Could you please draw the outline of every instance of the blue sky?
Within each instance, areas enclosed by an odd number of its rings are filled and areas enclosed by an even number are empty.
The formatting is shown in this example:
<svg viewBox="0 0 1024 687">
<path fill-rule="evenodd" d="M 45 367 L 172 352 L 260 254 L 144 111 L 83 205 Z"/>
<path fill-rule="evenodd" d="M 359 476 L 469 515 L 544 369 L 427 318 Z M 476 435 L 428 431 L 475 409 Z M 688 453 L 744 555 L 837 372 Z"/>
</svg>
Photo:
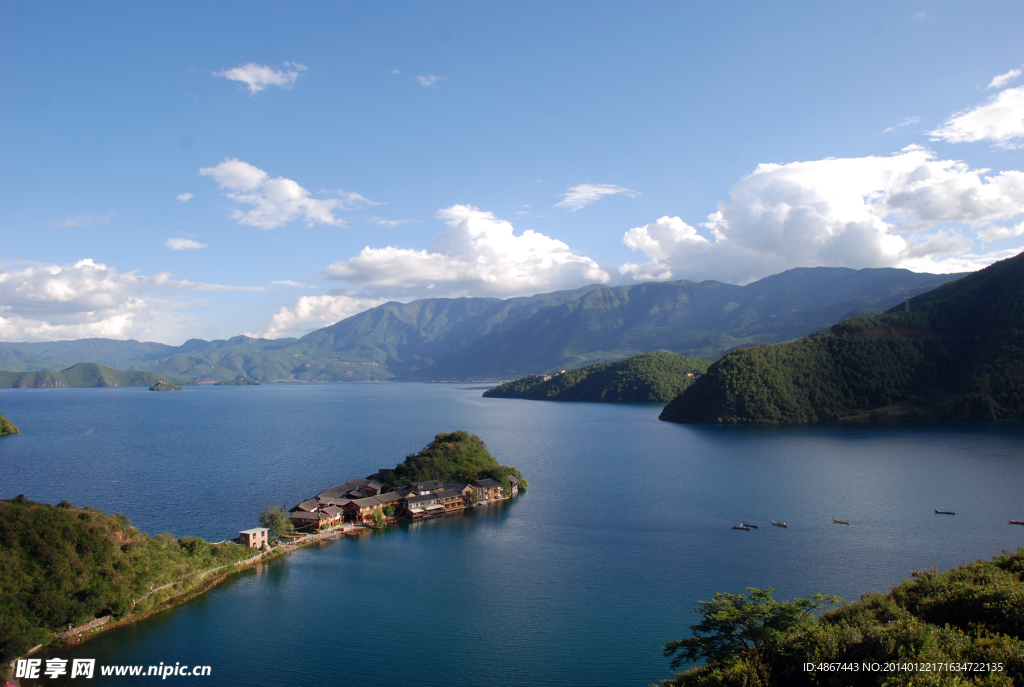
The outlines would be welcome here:
<svg viewBox="0 0 1024 687">
<path fill-rule="evenodd" d="M 366 3 L 239 4 L 25 3 L 0 1 L 0 262 L 0 341 L 49 340 L 99 336 L 179 343 L 190 337 L 296 336 L 385 301 L 437 296 L 516 296 L 598 283 L 621 284 L 656 279 L 717 279 L 739 284 L 797 266 L 897 267 L 945 272 L 975 269 L 1020 251 L 1024 242 L 1024 47 L 1024 6 L 1019 3 L 888 2 L 884 3 Z"/>
</svg>

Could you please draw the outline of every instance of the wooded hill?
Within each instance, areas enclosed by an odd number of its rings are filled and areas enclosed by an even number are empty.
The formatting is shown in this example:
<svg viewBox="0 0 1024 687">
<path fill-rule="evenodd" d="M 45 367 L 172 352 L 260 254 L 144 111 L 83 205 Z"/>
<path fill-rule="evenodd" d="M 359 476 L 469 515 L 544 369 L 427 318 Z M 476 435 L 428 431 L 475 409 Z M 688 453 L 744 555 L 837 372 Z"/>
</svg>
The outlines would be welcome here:
<svg viewBox="0 0 1024 687">
<path fill-rule="evenodd" d="M 155 587 L 250 557 L 252 550 L 232 543 L 213 545 L 199 538 L 162 534 L 152 537 L 138 531 L 123 514 L 110 516 L 88 508 L 76 508 L 66 501 L 56 506 L 32 502 L 22 497 L 0 501 L 0 666 L 6 667 L 11 659 L 48 640 L 51 634 L 66 630 L 69 624 L 79 625 L 109 613 L 116 618 L 147 611 L 181 588 L 155 594 L 132 606 L 132 599 L 139 599 Z"/>
<path fill-rule="evenodd" d="M 116 368 L 146 370 L 183 379 L 217 381 L 243 376 L 259 381 L 335 381 L 508 379 L 622 359 L 647 351 L 661 350 L 708 359 L 741 345 L 790 341 L 854 314 L 874 314 L 901 301 L 905 292 L 920 294 L 952 279 L 951 275 L 916 274 L 906 270 L 825 268 L 793 269 L 741 287 L 719 282 L 656 282 L 614 287 L 593 285 L 579 289 L 504 300 L 484 298 L 429 299 L 381 305 L 299 338 L 270 340 L 241 336 L 219 341 L 190 340 L 181 346 L 100 339 L 39 343 L 0 343 L 0 368 L 18 371 L 62 369 L 78 362 L 93 362 Z"/>
<path fill-rule="evenodd" d="M 0 436 L 18 434 L 20 429 L 8 420 L 0 413 Z"/>
<path fill-rule="evenodd" d="M 454 432 L 437 434 L 432 442 L 417 453 L 408 455 L 403 463 L 399 464 L 388 477 L 385 483 L 389 486 L 434 480 L 467 483 L 488 478 L 501 482 L 507 495 L 511 493 L 509 474 L 520 479 L 519 490 L 525 491 L 528 483 L 516 467 L 502 466 L 489 452 L 484 442 L 478 436 L 460 430 Z"/>
<path fill-rule="evenodd" d="M 612 363 L 605 363 L 573 369 L 551 376 L 543 375 L 526 377 L 500 385 L 483 393 L 484 397 L 586 402 L 635 403 L 666 403 L 680 394 L 701 374 L 707 370 L 709 363 L 704 360 L 663 352 L 645 353 Z"/>
<path fill-rule="evenodd" d="M 80 363 L 64 370 L 49 370 L 34 372 L 13 372 L 0 370 L 0 388 L 50 388 L 152 386 L 161 381 L 169 385 L 189 385 L 193 383 L 153 372 L 133 370 L 126 371 L 113 369 L 94 363 Z"/>
<path fill-rule="evenodd" d="M 967 420 L 1024 419 L 1024 253 L 911 299 L 909 313 L 898 305 L 882 315 L 848 319 L 820 333 L 786 344 L 742 349 L 724 357 L 662 411 L 661 420 L 692 423 L 803 422 L 849 418 L 903 418 Z"/>
<path fill-rule="evenodd" d="M 662 684 L 677 687 L 878 687 L 885 685 L 976 685 L 1007 686 L 1024 684 L 1024 571 L 1024 548 L 995 557 L 991 562 L 978 561 L 945 571 L 918 571 L 887 594 L 870 593 L 855 602 L 816 617 L 811 611 L 822 602 L 822 596 L 779 602 L 757 589 L 748 595 L 720 594 L 697 610 L 705 619 L 692 628 L 694 636 L 666 644 L 665 655 L 674 655 L 673 668 L 700 659 L 704 664 L 681 673 Z M 885 670 L 886 663 L 964 663 L 988 664 L 991 668 L 926 670 Z M 819 665 L 829 663 L 833 669 L 805 670 L 805 664 Z M 863 665 L 879 664 L 876 670 L 864 670 Z M 1000 663 L 1000 671 L 990 669 Z"/>
</svg>

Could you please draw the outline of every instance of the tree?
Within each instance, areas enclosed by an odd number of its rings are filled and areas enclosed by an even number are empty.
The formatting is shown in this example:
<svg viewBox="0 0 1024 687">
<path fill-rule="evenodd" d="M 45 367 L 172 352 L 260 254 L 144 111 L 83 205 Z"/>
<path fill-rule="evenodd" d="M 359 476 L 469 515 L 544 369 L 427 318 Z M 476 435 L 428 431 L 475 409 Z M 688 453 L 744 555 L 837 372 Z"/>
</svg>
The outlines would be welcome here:
<svg viewBox="0 0 1024 687">
<path fill-rule="evenodd" d="M 261 525 L 269 530 L 271 537 L 278 538 L 294 533 L 294 526 L 283 507 L 275 505 L 271 505 L 264 509 L 259 516 L 259 521 Z"/>
<path fill-rule="evenodd" d="M 393 517 L 396 511 L 396 505 L 390 504 L 383 507 L 383 512 L 385 516 L 389 517 Z"/>
<path fill-rule="evenodd" d="M 725 672 L 743 672 L 744 667 L 751 667 L 756 684 L 766 687 L 771 684 L 770 666 L 772 659 L 782 640 L 793 631 L 812 624 L 816 613 L 830 604 L 842 602 L 837 596 L 816 594 L 789 601 L 776 601 L 772 595 L 773 589 L 746 588 L 750 595 L 717 593 L 712 601 L 701 601 L 695 612 L 703 615 L 703 621 L 691 627 L 692 637 L 669 642 L 664 645 L 664 655 L 673 656 L 671 667 L 676 670 L 684 664 L 702 660 L 706 662 L 706 670 L 719 670 Z M 696 676 L 693 670 L 678 675 L 673 684 L 688 684 L 687 675 Z"/>
<path fill-rule="evenodd" d="M 386 517 L 383 511 L 379 506 L 373 511 L 372 516 L 374 524 L 378 527 L 383 527 L 386 522 Z"/>
</svg>

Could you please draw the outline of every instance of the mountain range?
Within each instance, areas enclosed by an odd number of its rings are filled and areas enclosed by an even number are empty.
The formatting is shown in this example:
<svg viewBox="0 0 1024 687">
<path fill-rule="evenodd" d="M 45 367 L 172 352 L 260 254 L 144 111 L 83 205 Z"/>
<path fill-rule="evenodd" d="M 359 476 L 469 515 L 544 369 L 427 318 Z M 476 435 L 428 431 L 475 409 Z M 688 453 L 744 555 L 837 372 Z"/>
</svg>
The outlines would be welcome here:
<svg viewBox="0 0 1024 687">
<path fill-rule="evenodd" d="M 244 376 L 260 381 L 502 380 L 626 358 L 643 352 L 662 350 L 711 360 L 736 347 L 793 340 L 851 316 L 878 313 L 903 301 L 904 296 L 924 293 L 962 275 L 933 275 L 888 268 L 858 270 L 820 267 L 794 269 L 742 286 L 713 281 L 651 282 L 626 286 L 595 286 L 518 298 L 442 298 L 384 304 L 298 338 L 270 340 L 239 336 L 226 340 L 190 340 L 179 346 L 130 340 L 90 339 L 36 343 L 0 342 L 0 369 L 15 371 L 64 369 L 82 361 L 115 368 L 149 371 L 191 381 L 220 381 Z"/>
</svg>

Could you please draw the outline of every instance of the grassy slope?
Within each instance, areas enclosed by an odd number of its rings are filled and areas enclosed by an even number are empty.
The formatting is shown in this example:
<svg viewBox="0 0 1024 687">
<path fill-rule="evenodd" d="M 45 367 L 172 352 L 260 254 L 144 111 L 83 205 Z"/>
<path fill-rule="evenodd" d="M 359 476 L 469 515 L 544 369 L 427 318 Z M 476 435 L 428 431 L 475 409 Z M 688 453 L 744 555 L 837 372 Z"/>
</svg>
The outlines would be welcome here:
<svg viewBox="0 0 1024 687">
<path fill-rule="evenodd" d="M 816 334 L 791 343 L 740 350 L 723 358 L 685 392 L 666 407 L 661 419 L 679 422 L 807 422 L 853 417 L 896 417 L 986 420 L 1024 418 L 1024 257 L 1024 253 L 912 299 L 909 314 L 899 306 L 880 316 L 852 318 L 832 327 L 828 334 Z"/>
<path fill-rule="evenodd" d="M 592 365 L 567 371 L 546 381 L 533 377 L 528 377 L 506 383 L 484 392 L 484 397 L 519 398 L 533 400 L 580 401 L 591 402 L 667 402 L 679 395 L 693 382 L 694 378 L 687 375 L 704 373 L 710 364 L 706 361 L 665 352 L 654 352 L 641 354 L 617 362 Z"/>
<path fill-rule="evenodd" d="M 35 372 L 18 372 L 0 371 L 0 388 L 44 388 L 150 386 L 161 380 L 168 383 L 179 385 L 192 383 L 152 372 L 131 370 L 117 370 L 93 363 L 80 363 L 61 371 L 50 370 Z"/>
<path fill-rule="evenodd" d="M 116 617 L 146 611 L 168 595 L 156 594 L 133 607 L 130 602 L 146 594 L 151 588 L 249 557 L 251 550 L 234 544 L 212 545 L 201 539 L 163 534 L 152 537 L 140 532 L 122 515 L 109 516 L 93 510 L 36 503 L 19 498 L 0 502 L 0 666 L 48 638 L 50 632 L 58 632 L 71 623 L 77 625 L 96 617 L 112 613 Z"/>
<path fill-rule="evenodd" d="M 887 594 L 868 593 L 858 601 L 824 614 L 821 618 L 802 629 L 792 631 L 764 652 L 771 677 L 767 685 L 850 687 L 885 685 L 965 684 L 1010 685 L 1024 682 L 1024 552 L 1024 548 L 1012 553 L 1005 553 L 988 562 L 980 560 L 939 573 L 933 570 L 916 573 Z M 883 663 L 890 662 L 1002 662 L 1005 669 L 1000 673 L 894 671 L 890 672 L 804 671 L 804 663 Z M 727 664 L 701 667 L 682 673 L 665 684 L 681 686 L 753 687 L 764 683 L 757 680 L 753 656 Z"/>
</svg>

